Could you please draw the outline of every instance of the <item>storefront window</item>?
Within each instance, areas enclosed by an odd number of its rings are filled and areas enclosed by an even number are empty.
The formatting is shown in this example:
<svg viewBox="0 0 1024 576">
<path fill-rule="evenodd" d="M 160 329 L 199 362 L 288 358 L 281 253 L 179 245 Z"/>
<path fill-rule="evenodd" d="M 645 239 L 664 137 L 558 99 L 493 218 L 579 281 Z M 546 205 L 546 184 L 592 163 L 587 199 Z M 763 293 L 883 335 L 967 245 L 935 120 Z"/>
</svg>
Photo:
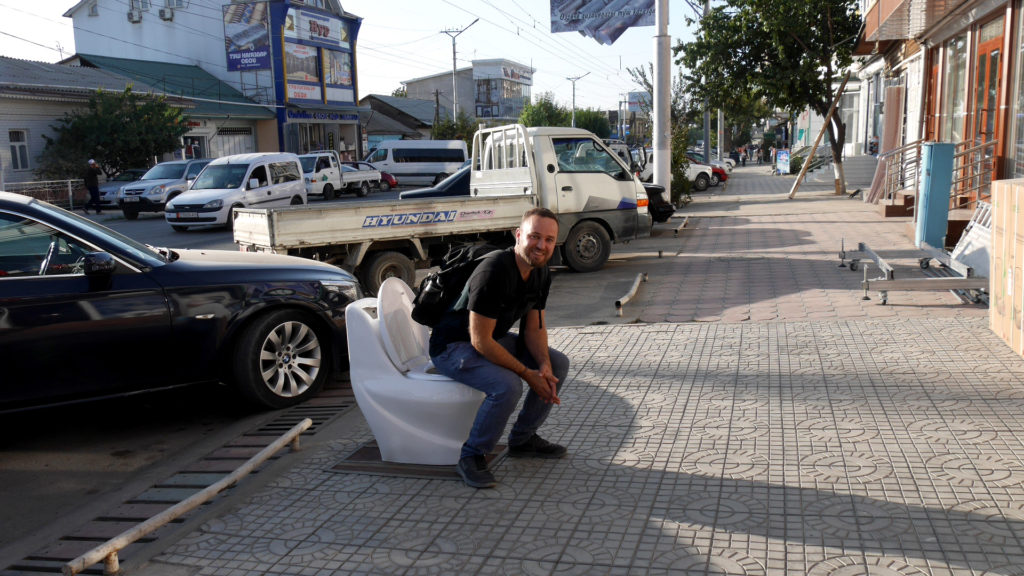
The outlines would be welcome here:
<svg viewBox="0 0 1024 576">
<path fill-rule="evenodd" d="M 943 90 L 945 101 L 943 108 L 943 124 L 942 137 L 944 141 L 957 143 L 962 141 L 967 109 L 965 84 L 967 69 L 967 35 L 963 34 L 949 41 L 946 46 L 945 79 Z"/>
</svg>

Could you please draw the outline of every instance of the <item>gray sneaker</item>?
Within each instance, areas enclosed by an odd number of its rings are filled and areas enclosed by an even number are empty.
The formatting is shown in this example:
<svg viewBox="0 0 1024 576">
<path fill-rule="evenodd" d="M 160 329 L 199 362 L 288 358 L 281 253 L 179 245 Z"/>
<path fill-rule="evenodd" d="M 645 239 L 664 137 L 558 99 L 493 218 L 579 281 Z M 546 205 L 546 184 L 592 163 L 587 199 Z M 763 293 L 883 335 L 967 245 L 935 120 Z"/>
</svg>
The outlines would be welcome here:
<svg viewBox="0 0 1024 576">
<path fill-rule="evenodd" d="M 461 458 L 456 466 L 456 470 L 459 475 L 468 486 L 479 489 L 484 488 L 492 488 L 496 486 L 497 482 L 494 476 L 488 469 L 486 459 L 482 454 L 477 456 L 465 457 Z"/>
</svg>

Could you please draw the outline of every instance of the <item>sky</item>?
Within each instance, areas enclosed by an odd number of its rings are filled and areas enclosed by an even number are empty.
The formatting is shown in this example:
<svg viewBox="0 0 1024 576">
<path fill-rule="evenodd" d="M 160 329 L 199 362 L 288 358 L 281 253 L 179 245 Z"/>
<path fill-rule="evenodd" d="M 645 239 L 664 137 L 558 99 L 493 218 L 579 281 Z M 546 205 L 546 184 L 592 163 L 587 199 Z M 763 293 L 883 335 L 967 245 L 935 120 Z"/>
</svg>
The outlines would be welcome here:
<svg viewBox="0 0 1024 576">
<path fill-rule="evenodd" d="M 359 96 L 392 93 L 402 81 L 452 70 L 452 38 L 443 30 L 465 30 L 455 38 L 458 68 L 468 67 L 473 59 L 503 58 L 536 68 L 531 94 L 553 93 L 557 103 L 570 107 L 573 96 L 573 78 L 584 76 L 575 82 L 575 103 L 578 108 L 615 109 L 625 93 L 639 89 L 626 70 L 652 63 L 655 26 L 630 28 L 611 45 L 603 45 L 576 32 L 550 33 L 550 0 L 340 0 L 344 10 L 363 18 L 356 49 Z M 27 2 L 0 0 L 0 55 L 28 60 L 55 62 L 74 53 L 74 38 L 71 19 L 61 15 L 77 3 L 73 0 L 34 0 Z M 685 24 L 685 16 L 695 16 L 685 2 L 670 1 L 669 30 L 672 45 L 692 37 Z"/>
</svg>

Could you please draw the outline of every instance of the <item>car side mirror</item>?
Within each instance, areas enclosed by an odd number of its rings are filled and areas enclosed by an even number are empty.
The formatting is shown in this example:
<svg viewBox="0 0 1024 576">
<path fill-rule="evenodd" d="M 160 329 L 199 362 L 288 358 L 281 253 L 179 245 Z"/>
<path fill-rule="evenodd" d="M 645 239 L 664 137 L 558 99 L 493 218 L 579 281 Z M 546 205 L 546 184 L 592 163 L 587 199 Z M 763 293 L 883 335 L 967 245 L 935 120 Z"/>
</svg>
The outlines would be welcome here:
<svg viewBox="0 0 1024 576">
<path fill-rule="evenodd" d="M 260 187 L 259 179 L 253 178 L 249 180 L 249 184 L 248 185 L 249 189 L 255 189 Z"/>
<path fill-rule="evenodd" d="M 112 282 L 112 277 L 116 267 L 116 261 L 109 253 L 103 252 L 92 252 L 84 255 L 83 269 L 84 273 L 88 280 L 90 291 L 104 291 L 110 289 Z"/>
</svg>

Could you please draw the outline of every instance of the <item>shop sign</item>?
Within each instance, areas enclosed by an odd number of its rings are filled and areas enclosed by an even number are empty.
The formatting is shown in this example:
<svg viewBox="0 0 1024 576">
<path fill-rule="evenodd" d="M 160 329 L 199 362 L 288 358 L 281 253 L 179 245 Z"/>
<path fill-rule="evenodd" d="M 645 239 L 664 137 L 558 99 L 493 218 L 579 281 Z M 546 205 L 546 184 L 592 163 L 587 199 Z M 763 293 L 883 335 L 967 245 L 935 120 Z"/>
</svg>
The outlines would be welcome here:
<svg viewBox="0 0 1024 576">
<path fill-rule="evenodd" d="M 311 43 L 330 48 L 337 48 L 350 49 L 351 45 L 349 39 L 348 28 L 345 21 L 325 14 L 297 8 L 288 8 L 284 26 L 284 35 L 286 39 L 296 40 L 306 43 Z"/>
</svg>

